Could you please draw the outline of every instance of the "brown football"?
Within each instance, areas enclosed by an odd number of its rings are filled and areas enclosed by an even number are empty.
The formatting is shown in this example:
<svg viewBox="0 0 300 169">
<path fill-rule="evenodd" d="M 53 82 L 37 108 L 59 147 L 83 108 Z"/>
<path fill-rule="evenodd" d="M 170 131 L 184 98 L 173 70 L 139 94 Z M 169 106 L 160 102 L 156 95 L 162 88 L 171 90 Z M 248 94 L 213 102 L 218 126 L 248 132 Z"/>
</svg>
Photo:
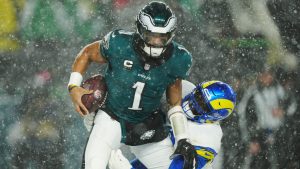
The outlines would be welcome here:
<svg viewBox="0 0 300 169">
<path fill-rule="evenodd" d="M 81 99 L 84 105 L 89 111 L 90 112 L 94 112 L 98 109 L 103 106 L 106 100 L 107 96 L 107 88 L 104 77 L 101 75 L 95 75 L 90 78 L 84 81 L 84 82 L 81 87 L 82 87 L 88 90 L 93 90 L 93 93 L 83 95 Z"/>
</svg>

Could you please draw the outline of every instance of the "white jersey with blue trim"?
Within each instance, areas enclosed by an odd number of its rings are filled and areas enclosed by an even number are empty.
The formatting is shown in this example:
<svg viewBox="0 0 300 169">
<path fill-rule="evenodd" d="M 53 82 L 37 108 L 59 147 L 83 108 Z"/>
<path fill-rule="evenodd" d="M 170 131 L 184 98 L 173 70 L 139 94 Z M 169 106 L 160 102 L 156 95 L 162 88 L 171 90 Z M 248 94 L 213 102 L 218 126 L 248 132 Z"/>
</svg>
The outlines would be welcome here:
<svg viewBox="0 0 300 169">
<path fill-rule="evenodd" d="M 188 120 L 188 129 L 190 140 L 192 145 L 211 148 L 217 152 L 218 153 L 220 149 L 221 145 L 221 141 L 223 134 L 222 130 L 219 123 L 218 122 L 212 123 L 199 123 Z M 192 83 L 188 81 L 184 80 L 182 80 L 182 93 L 183 99 L 187 94 L 191 93 L 196 86 Z"/>
</svg>

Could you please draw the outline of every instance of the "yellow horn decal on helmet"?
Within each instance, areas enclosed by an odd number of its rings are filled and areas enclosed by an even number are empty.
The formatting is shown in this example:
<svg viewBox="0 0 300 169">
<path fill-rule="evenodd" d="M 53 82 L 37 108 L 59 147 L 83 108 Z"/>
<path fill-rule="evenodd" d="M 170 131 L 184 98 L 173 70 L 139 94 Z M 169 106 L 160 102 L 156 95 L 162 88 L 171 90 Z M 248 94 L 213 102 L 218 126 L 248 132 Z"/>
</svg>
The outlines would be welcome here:
<svg viewBox="0 0 300 169">
<path fill-rule="evenodd" d="M 213 160 L 215 156 L 214 153 L 211 152 L 205 149 L 199 149 L 201 150 L 196 150 L 196 153 L 200 156 L 204 157 L 205 158 L 210 162 L 212 162 L 212 160 Z"/>
<path fill-rule="evenodd" d="M 216 83 L 214 82 L 219 82 L 221 81 L 212 80 L 214 81 L 209 81 L 202 84 L 202 88 L 206 88 L 212 84 Z"/>
<path fill-rule="evenodd" d="M 231 113 L 234 108 L 234 104 L 231 100 L 223 99 L 217 99 L 210 102 L 210 103 L 212 107 L 214 110 L 225 109 L 231 109 L 229 110 L 230 112 L 228 113 Z"/>
</svg>

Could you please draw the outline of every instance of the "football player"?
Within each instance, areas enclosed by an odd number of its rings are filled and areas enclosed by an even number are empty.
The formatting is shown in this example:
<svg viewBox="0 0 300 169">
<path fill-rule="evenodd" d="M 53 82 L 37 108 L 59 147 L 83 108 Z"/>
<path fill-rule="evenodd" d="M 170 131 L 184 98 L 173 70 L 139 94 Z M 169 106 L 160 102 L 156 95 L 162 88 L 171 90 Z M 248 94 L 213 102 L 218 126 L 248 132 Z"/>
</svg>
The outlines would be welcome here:
<svg viewBox="0 0 300 169">
<path fill-rule="evenodd" d="M 223 134 L 220 126 L 219 121 L 228 117 L 232 112 L 234 108 L 236 100 L 236 95 L 232 88 L 227 84 L 220 81 L 210 81 L 199 84 L 196 86 L 187 81 L 182 81 L 183 93 L 182 106 L 185 113 L 188 118 L 188 129 L 190 141 L 194 146 L 196 150 L 196 157 L 197 165 L 196 169 L 211 168 L 211 164 L 218 153 L 220 149 L 222 136 Z M 111 154 L 111 158 L 109 162 L 110 169 L 147 169 L 139 160 L 135 160 L 130 164 L 126 158 L 122 154 L 121 150 L 116 150 Z M 182 156 L 180 155 L 174 158 L 169 168 L 172 169 L 182 169 L 184 161 Z M 173 132 L 171 132 L 170 139 L 174 142 Z"/>
<path fill-rule="evenodd" d="M 188 141 L 187 119 L 180 105 L 181 101 L 181 80 L 187 77 L 191 66 L 192 56 L 184 47 L 173 41 L 174 34 L 176 27 L 176 17 L 170 8 L 164 3 L 155 1 L 148 4 L 139 12 L 136 18 L 137 32 L 129 32 L 122 30 L 116 30 L 109 33 L 101 40 L 90 44 L 83 48 L 76 58 L 73 64 L 69 83 L 68 87 L 70 95 L 77 112 L 83 116 L 89 113 L 82 103 L 80 98 L 85 94 L 93 93 L 80 87 L 83 77 L 82 77 L 91 62 L 95 62 L 101 64 L 108 64 L 108 68 L 105 74 L 105 79 L 107 84 L 108 92 L 105 106 L 98 111 L 95 117 L 94 124 L 87 143 L 84 156 L 83 168 L 92 169 L 105 169 L 107 165 L 112 150 L 117 149 L 123 144 L 129 145 L 131 150 L 142 163 L 148 168 L 159 168 L 163 169 L 168 168 L 171 162 L 169 158 L 174 151 L 172 144 L 163 126 L 164 122 L 160 109 L 160 101 L 165 91 L 169 106 L 167 115 L 171 123 L 176 140 L 177 148 L 176 153 L 183 155 L 185 160 L 185 168 L 192 168 L 194 164 L 195 152 L 194 148 Z"/>
</svg>

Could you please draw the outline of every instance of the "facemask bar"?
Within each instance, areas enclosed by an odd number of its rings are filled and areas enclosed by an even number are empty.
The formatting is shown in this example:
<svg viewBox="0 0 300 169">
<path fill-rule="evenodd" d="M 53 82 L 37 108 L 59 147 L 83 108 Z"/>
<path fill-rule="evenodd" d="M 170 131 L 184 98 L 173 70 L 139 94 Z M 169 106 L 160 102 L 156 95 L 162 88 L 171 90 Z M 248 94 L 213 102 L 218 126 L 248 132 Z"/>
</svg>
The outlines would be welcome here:
<svg viewBox="0 0 300 169">
<path fill-rule="evenodd" d="M 167 46 L 172 40 L 174 36 L 174 34 L 172 33 L 168 33 L 164 34 L 160 33 L 155 33 L 148 31 L 143 31 L 145 32 L 141 34 L 142 38 L 146 44 L 147 46 L 157 48 L 162 48 Z M 155 38 L 160 40 L 160 43 L 158 44 L 152 44 L 155 42 Z"/>
<path fill-rule="evenodd" d="M 152 57 L 157 58 L 164 52 L 166 48 L 162 47 L 153 47 L 147 46 L 147 45 L 146 43 L 143 49 L 148 55 Z"/>
</svg>

